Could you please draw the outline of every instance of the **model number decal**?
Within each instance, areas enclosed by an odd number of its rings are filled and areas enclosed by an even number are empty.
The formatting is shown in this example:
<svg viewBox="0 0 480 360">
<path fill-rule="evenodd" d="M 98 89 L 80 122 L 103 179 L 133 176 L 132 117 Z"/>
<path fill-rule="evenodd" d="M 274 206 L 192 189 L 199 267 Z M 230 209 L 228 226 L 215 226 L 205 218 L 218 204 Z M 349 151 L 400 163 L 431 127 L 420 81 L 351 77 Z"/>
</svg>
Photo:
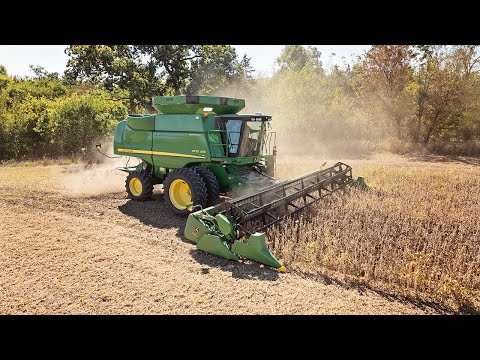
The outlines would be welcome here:
<svg viewBox="0 0 480 360">
<path fill-rule="evenodd" d="M 198 150 L 194 149 L 193 151 L 192 149 L 192 153 L 204 153 L 202 154 L 206 153 L 206 150 Z"/>
</svg>

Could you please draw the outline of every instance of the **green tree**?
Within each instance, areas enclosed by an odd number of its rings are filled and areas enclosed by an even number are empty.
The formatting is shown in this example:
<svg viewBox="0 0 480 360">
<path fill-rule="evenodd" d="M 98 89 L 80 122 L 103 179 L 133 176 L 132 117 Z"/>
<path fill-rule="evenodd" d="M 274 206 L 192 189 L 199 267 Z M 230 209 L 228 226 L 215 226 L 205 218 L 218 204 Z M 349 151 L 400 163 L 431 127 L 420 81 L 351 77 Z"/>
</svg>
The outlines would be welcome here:
<svg viewBox="0 0 480 360">
<path fill-rule="evenodd" d="M 36 67 L 36 75 L 31 78 L 11 78 L 5 75 L 0 75 L 8 80 L 5 86 L 0 86 L 0 160 L 11 159 L 32 159 L 44 156 L 55 156 L 78 154 L 82 148 L 88 148 L 97 137 L 112 135 L 115 126 L 127 113 L 127 108 L 121 101 L 111 101 L 111 94 L 104 90 L 72 87 L 67 86 L 60 80 L 55 75 L 51 76 L 40 67 Z"/>
<path fill-rule="evenodd" d="M 180 95 L 185 86 L 190 73 L 190 62 L 195 59 L 201 56 L 198 52 L 203 46 L 181 45 L 140 45 L 138 48 L 140 52 L 144 57 L 149 58 L 151 65 L 159 72 L 161 80 L 165 82 L 166 88 L 173 92 L 174 95 Z"/>
<path fill-rule="evenodd" d="M 352 120 L 354 116 L 354 106 L 353 99 L 348 92 L 347 79 L 341 79 L 342 75 L 348 78 L 348 74 L 340 74 L 340 71 L 331 77 L 319 72 L 317 67 L 312 64 L 308 64 L 298 71 L 296 67 L 277 71 L 264 87 L 266 94 L 262 96 L 266 112 L 273 115 L 275 120 L 272 124 L 282 142 L 299 151 L 319 151 L 334 143 L 338 144 L 357 137 L 361 134 Z"/>
<path fill-rule="evenodd" d="M 280 71 L 291 70 L 301 71 L 305 66 L 310 65 L 315 69 L 323 72 L 322 63 L 320 59 L 321 54 L 317 48 L 310 46 L 306 48 L 301 45 L 286 45 L 282 51 L 281 55 L 277 58 L 276 63 L 280 66 Z"/>
<path fill-rule="evenodd" d="M 34 73 L 34 75 L 33 79 L 38 79 L 55 80 L 60 80 L 60 78 L 59 73 L 55 72 L 48 72 L 43 66 L 37 65 L 29 65 L 30 70 Z"/>
<path fill-rule="evenodd" d="M 405 138 L 408 127 L 407 121 L 411 115 L 413 100 L 406 88 L 413 76 L 413 70 L 410 64 L 411 54 L 409 45 L 374 45 L 363 57 L 361 61 L 355 68 L 355 72 L 357 79 L 359 92 L 365 105 L 371 109 L 375 109 L 377 113 L 385 115 L 389 121 L 385 124 L 386 128 L 394 129 L 396 137 L 401 140 Z"/>
<path fill-rule="evenodd" d="M 114 45 L 72 45 L 65 50 L 69 57 L 65 74 L 66 79 L 72 83 L 83 81 L 102 86 L 109 91 L 113 91 L 117 87 L 122 90 L 127 90 L 131 109 L 150 105 L 151 97 L 161 95 L 177 95 L 186 91 L 190 83 L 190 91 L 207 90 L 212 86 L 212 79 L 222 82 L 232 81 L 237 75 L 246 73 L 245 62 L 239 61 L 234 49 L 230 46 L 224 45 Z M 219 76 L 222 66 L 227 73 Z"/>
<path fill-rule="evenodd" d="M 432 142 L 447 142 L 472 139 L 478 126 L 477 122 L 480 105 L 478 100 L 479 90 L 478 67 L 480 57 L 477 52 L 477 46 L 417 46 L 415 50 L 415 57 L 417 61 L 418 71 L 416 79 L 418 86 L 418 112 L 414 140 L 418 141 L 421 137 L 422 142 L 426 144 Z"/>
<path fill-rule="evenodd" d="M 240 61 L 234 48 L 230 46 L 204 46 L 198 49 L 199 57 L 192 60 L 190 72 L 190 80 L 187 89 L 187 94 L 216 94 L 216 92 L 231 85 L 241 87 L 248 86 L 252 81 L 252 74 L 253 70 L 250 64 L 250 59 L 245 55 Z"/>
<path fill-rule="evenodd" d="M 8 75 L 6 69 L 3 65 L 0 65 L 0 91 L 3 87 L 4 89 L 12 80 Z"/>
<path fill-rule="evenodd" d="M 99 90 L 95 90 L 82 94 L 74 93 L 70 96 L 57 103 L 49 119 L 49 126 L 53 134 L 52 141 L 57 151 L 57 155 L 65 155 L 78 154 L 84 148 L 89 148 L 98 137 L 111 135 L 117 123 L 127 115 L 127 108 L 122 103 L 109 100 L 109 96 L 105 91 Z"/>
<path fill-rule="evenodd" d="M 78 81 L 98 85 L 109 91 L 119 89 L 128 91 L 126 98 L 115 98 L 119 101 L 124 100 L 129 100 L 130 110 L 134 111 L 139 107 L 149 105 L 149 100 L 152 96 L 166 94 L 167 88 L 163 82 L 154 62 L 150 59 L 142 62 L 142 53 L 138 47 L 125 45 L 71 45 L 65 50 L 69 58 L 65 75 L 66 80 L 72 85 Z"/>
</svg>

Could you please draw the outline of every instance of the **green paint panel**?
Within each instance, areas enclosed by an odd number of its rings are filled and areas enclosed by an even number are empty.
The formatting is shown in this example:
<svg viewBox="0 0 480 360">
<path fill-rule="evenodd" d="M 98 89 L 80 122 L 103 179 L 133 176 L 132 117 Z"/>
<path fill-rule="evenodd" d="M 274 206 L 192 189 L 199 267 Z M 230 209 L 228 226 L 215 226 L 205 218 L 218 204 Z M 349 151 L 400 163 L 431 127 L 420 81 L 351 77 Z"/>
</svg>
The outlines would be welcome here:
<svg viewBox="0 0 480 360">
<path fill-rule="evenodd" d="M 155 130 L 153 133 L 153 161 L 154 165 L 171 169 L 182 168 L 196 163 L 209 162 L 210 160 L 209 148 L 204 129 L 204 116 L 183 114 L 184 115 L 155 115 Z"/>
<path fill-rule="evenodd" d="M 206 118 L 201 115 L 179 114 L 171 114 L 167 115 L 159 114 L 155 116 L 155 131 L 187 132 L 192 132 L 205 133 L 204 123 Z"/>
<path fill-rule="evenodd" d="M 209 234 L 205 234 L 200 240 L 197 245 L 198 249 L 220 256 L 230 260 L 239 260 L 239 257 L 231 251 L 223 240 L 218 236 Z"/>
<path fill-rule="evenodd" d="M 126 120 L 122 120 L 117 124 L 114 135 L 114 149 L 115 149 L 122 144 L 123 136 L 125 129 L 126 124 L 127 126 L 127 122 Z"/>
<path fill-rule="evenodd" d="M 145 161 L 151 165 L 153 161 L 151 156 L 153 133 L 150 131 L 134 130 L 128 126 L 128 121 L 123 119 L 117 126 L 114 138 L 114 153 L 118 155 L 136 157 Z"/>
<path fill-rule="evenodd" d="M 134 130 L 140 130 L 153 131 L 155 128 L 155 116 L 153 115 L 142 115 L 140 116 L 129 116 L 127 119 L 127 123 L 130 128 Z"/>
<path fill-rule="evenodd" d="M 187 219 L 187 222 L 184 230 L 184 234 L 186 238 L 196 243 L 198 243 L 204 235 L 209 233 L 209 229 L 202 221 L 198 219 L 196 215 L 201 212 L 196 212 L 190 214 Z"/>
<path fill-rule="evenodd" d="M 132 129 L 127 125 L 124 132 L 122 142 L 123 148 L 126 148 L 140 150 L 152 150 L 152 139 L 153 135 L 151 131 L 141 131 Z"/>
<path fill-rule="evenodd" d="M 223 166 L 218 164 L 209 164 L 205 167 L 214 173 L 218 181 L 220 186 L 224 188 L 228 188 L 230 185 L 230 180 L 228 175 Z"/>
<path fill-rule="evenodd" d="M 255 261 L 278 269 L 282 267 L 280 263 L 270 252 L 266 247 L 265 242 L 265 233 L 253 233 L 249 238 L 247 242 L 243 242 L 236 240 L 232 247 L 232 251 L 237 254 L 241 256 Z"/>
<path fill-rule="evenodd" d="M 219 114 L 236 113 L 245 107 L 245 99 L 228 98 L 213 96 L 160 96 L 152 98 L 152 105 L 158 110 L 164 114 L 204 114 L 203 108 L 207 107 L 211 107 L 214 113 Z"/>
<path fill-rule="evenodd" d="M 222 233 L 223 235 L 228 236 L 232 234 L 233 232 L 233 225 L 224 214 L 217 214 L 215 217 L 216 222 L 219 229 Z"/>
<path fill-rule="evenodd" d="M 212 131 L 208 133 L 208 140 L 210 144 L 210 148 L 211 156 L 214 157 L 218 157 L 222 158 L 226 156 L 226 145 L 223 144 L 221 137 L 221 133 L 219 132 Z"/>
<path fill-rule="evenodd" d="M 257 156 L 253 157 L 241 157 L 227 158 L 231 164 L 238 165 L 236 166 L 247 165 L 251 165 L 256 163 L 260 161 L 261 159 L 261 157 Z M 215 158 L 212 158 L 212 160 L 215 160 Z"/>
</svg>

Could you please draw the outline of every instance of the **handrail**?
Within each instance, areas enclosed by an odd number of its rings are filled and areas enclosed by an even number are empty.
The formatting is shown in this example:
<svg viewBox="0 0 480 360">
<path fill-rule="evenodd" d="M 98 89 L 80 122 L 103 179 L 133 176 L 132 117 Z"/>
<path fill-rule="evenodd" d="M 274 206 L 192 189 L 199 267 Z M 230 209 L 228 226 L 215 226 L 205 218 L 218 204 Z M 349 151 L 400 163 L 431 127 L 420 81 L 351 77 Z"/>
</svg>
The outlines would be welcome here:
<svg viewBox="0 0 480 360">
<path fill-rule="evenodd" d="M 262 145 L 262 155 L 275 155 L 274 152 L 275 147 L 276 149 L 276 132 L 272 131 L 270 131 L 266 133 L 266 136 L 265 141 Z"/>
</svg>

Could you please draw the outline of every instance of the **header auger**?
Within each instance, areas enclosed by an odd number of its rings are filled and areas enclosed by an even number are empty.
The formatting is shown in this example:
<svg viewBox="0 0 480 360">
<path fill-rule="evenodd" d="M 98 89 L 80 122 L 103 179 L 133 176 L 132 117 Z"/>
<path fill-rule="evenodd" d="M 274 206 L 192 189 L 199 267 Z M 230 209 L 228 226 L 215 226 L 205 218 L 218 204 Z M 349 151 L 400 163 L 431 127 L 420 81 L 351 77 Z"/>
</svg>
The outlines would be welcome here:
<svg viewBox="0 0 480 360">
<path fill-rule="evenodd" d="M 134 200 L 145 200 L 151 197 L 154 184 L 164 184 L 164 197 L 168 207 L 175 214 L 188 217 L 184 235 L 196 243 L 199 249 L 233 260 L 243 257 L 271 266 L 281 271 L 286 270 L 266 247 L 263 230 L 290 215 L 348 185 L 365 186 L 363 178 L 352 179 L 352 170 L 347 164 L 339 163 L 330 168 L 317 171 L 295 179 L 274 184 L 276 149 L 276 133 L 269 131 L 271 116 L 260 114 L 236 114 L 246 105 L 243 99 L 208 96 L 173 96 L 153 98 L 153 105 L 162 113 L 153 115 L 130 115 L 117 125 L 114 138 L 114 154 L 140 158 L 140 163 L 136 166 L 118 168 L 128 173 L 126 184 L 127 196 Z M 220 202 L 220 197 L 248 187 L 253 184 L 263 187 L 255 193 Z"/>
</svg>

